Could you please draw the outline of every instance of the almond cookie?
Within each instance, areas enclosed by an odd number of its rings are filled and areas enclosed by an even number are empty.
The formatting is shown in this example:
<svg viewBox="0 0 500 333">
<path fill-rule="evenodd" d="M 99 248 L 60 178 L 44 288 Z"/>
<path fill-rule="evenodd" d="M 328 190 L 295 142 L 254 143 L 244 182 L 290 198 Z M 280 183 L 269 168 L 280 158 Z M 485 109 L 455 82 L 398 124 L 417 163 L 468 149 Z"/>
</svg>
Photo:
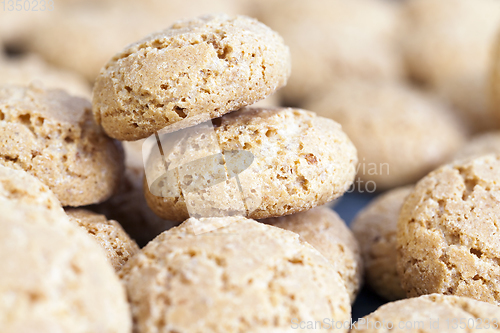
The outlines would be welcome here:
<svg viewBox="0 0 500 333">
<path fill-rule="evenodd" d="M 0 85 L 28 85 L 34 81 L 39 81 L 43 83 L 45 87 L 52 89 L 64 89 L 70 94 L 87 98 L 91 98 L 91 88 L 89 83 L 77 73 L 61 69 L 48 64 L 36 54 L 29 54 L 21 57 L 9 58 L 3 58 L 0 55 Z"/>
<path fill-rule="evenodd" d="M 328 93 L 307 105 L 308 109 L 339 122 L 358 150 L 359 163 L 357 172 L 359 178 L 368 190 L 382 190 L 413 183 L 450 158 L 465 140 L 463 129 L 448 108 L 432 97 L 400 83 L 378 83 L 355 80 L 345 80 L 330 86 Z"/>
<path fill-rule="evenodd" d="M 88 206 L 86 208 L 103 215 L 110 219 L 117 220 L 129 235 L 133 239 L 142 247 L 162 232 L 178 225 L 180 222 L 165 220 L 156 215 L 147 204 L 144 194 L 143 189 L 144 165 L 142 153 L 142 145 L 145 140 L 137 140 L 139 141 L 122 142 L 125 153 L 125 171 L 124 178 L 117 192 L 109 199 L 101 204 Z"/>
<path fill-rule="evenodd" d="M 118 186 L 123 170 L 123 152 L 118 143 L 107 137 L 100 127 L 94 121 L 90 103 L 84 99 L 70 96 L 61 90 L 49 90 L 32 85 L 28 87 L 6 86 L 0 88 L 0 164 L 16 169 L 22 169 L 37 177 L 53 191 L 64 206 L 79 206 L 103 201 L 109 197 Z"/>
<path fill-rule="evenodd" d="M 497 306 L 465 297 L 435 294 L 431 294 L 389 303 L 382 306 L 372 313 L 364 317 L 354 324 L 351 332 L 378 333 L 401 332 L 416 333 L 461 332 L 465 333 L 474 332 L 491 331 L 498 332 L 500 326 L 499 322 L 500 310 Z"/>
<path fill-rule="evenodd" d="M 73 221 L 86 230 L 102 247 L 105 251 L 108 259 L 117 272 L 125 264 L 130 258 L 140 250 L 135 241 L 131 239 L 129 235 L 125 232 L 120 224 L 114 220 L 108 220 L 105 216 L 83 209 L 66 209 L 66 212 L 70 220 Z"/>
<path fill-rule="evenodd" d="M 93 94 L 93 110 L 96 119 L 110 136 L 122 140 L 135 140 L 147 137 L 164 128 L 168 132 L 192 126 L 235 110 L 263 99 L 285 84 L 290 73 L 290 54 L 281 37 L 265 25 L 253 19 L 243 16 L 218 15 L 177 22 L 168 29 L 154 33 L 127 47 L 111 59 L 104 67 L 97 78 Z"/>
<path fill-rule="evenodd" d="M 493 115 L 490 111 L 488 97 L 490 64 L 495 38 L 500 28 L 500 2 L 493 0 L 411 0 L 404 2 L 403 6 L 401 43 L 403 53 L 410 75 L 427 85 L 432 89 L 453 103 L 457 112 L 473 132 L 493 128 L 495 124 Z"/>
<path fill-rule="evenodd" d="M 500 132 L 489 132 L 477 135 L 464 144 L 460 149 L 454 156 L 454 160 L 461 160 L 476 157 L 493 153 L 496 154 L 500 154 Z"/>
<path fill-rule="evenodd" d="M 300 240 L 297 234 L 241 217 L 189 219 L 179 226 L 161 234 L 127 262 L 119 273 L 127 289 L 136 332 L 182 332 L 280 332 L 289 331 L 292 320 L 322 320 L 329 317 L 342 322 L 350 319 L 350 307 L 348 294 L 334 266 L 310 245 Z M 227 226 L 199 235 L 194 234 L 192 227 L 199 224 L 223 224 Z"/>
<path fill-rule="evenodd" d="M 404 201 L 413 188 L 413 186 L 394 189 L 381 195 L 375 199 L 357 215 L 351 225 L 351 228 L 359 244 L 364 263 L 366 282 L 374 292 L 388 300 L 395 300 L 407 297 L 406 293 L 402 288 L 397 273 L 396 260 L 397 262 L 396 247 L 397 223 L 400 211 Z"/>
<path fill-rule="evenodd" d="M 352 77 L 368 80 L 394 80 L 402 77 L 404 73 L 403 66 L 397 47 L 398 15 L 398 6 L 388 1 L 370 0 L 313 0 L 309 1 L 295 0 L 279 0 L 267 1 L 258 1 L 262 8 L 255 13 L 256 17 L 282 35 L 290 48 L 293 60 L 291 77 L 286 87 L 282 90 L 287 105 L 304 107 L 305 103 L 314 98 L 315 94 L 322 91 L 330 83 Z M 255 0 L 251 5 L 255 8 Z"/>
<path fill-rule="evenodd" d="M 500 186 L 498 182 L 500 175 L 500 155 L 491 154 L 467 161 L 458 162 L 440 167 L 419 181 L 411 194 L 406 198 L 399 217 L 397 240 L 398 262 L 398 271 L 403 288 L 409 297 L 433 293 L 450 294 L 469 297 L 495 304 L 500 304 L 500 286 L 497 282 L 500 272 L 500 240 L 495 236 L 498 231 L 497 221 L 500 217 Z"/>
<path fill-rule="evenodd" d="M 350 230 L 336 212 L 327 207 L 322 206 L 304 212 L 281 217 L 262 220 L 262 222 L 268 223 L 274 226 L 297 233 L 302 239 L 311 245 L 333 264 L 337 267 L 338 272 L 344 283 L 350 297 L 351 303 L 353 303 L 360 289 L 362 283 L 363 269 L 363 263 L 361 258 L 359 245 Z"/>
<path fill-rule="evenodd" d="M 244 215 L 254 218 L 276 217 L 300 212 L 326 203 L 340 196 L 348 189 L 354 177 L 357 160 L 356 149 L 337 123 L 304 110 L 288 108 L 263 109 L 259 108 L 245 108 L 239 111 L 226 115 L 205 128 L 189 129 L 167 135 L 170 141 L 162 138 L 163 156 L 156 150 L 151 153 L 146 169 L 144 188 L 146 199 L 152 210 L 162 218 L 181 221 L 190 217 L 210 217 L 235 215 Z M 241 160 L 236 156 L 234 152 L 241 154 Z M 247 165 L 237 165 L 244 161 Z"/>
</svg>

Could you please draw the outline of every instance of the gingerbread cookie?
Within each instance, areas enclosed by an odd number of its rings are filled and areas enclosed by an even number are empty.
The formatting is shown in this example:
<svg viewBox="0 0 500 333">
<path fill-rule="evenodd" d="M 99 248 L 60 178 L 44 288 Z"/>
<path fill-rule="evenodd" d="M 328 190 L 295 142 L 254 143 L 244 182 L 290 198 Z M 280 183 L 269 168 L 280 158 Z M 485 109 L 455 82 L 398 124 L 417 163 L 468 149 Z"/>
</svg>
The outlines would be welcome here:
<svg viewBox="0 0 500 333">
<path fill-rule="evenodd" d="M 432 293 L 450 294 L 469 297 L 495 304 L 500 304 L 500 286 L 497 282 L 497 278 L 500 274 L 500 240 L 495 236 L 498 231 L 497 221 L 500 217 L 500 186 L 498 182 L 500 175 L 500 155 L 491 154 L 474 159 L 458 162 L 440 167 L 419 181 L 413 191 L 405 200 L 398 222 L 397 249 L 398 253 L 398 271 L 403 288 L 410 297 Z"/>
<path fill-rule="evenodd" d="M 262 220 L 262 222 L 268 223 L 274 226 L 297 233 L 302 239 L 310 244 L 315 248 L 333 264 L 336 266 L 340 276 L 343 280 L 350 297 L 351 303 L 353 303 L 359 291 L 362 284 L 363 268 L 363 264 L 358 243 L 350 230 L 336 212 L 327 207 L 321 206 L 304 212 L 281 217 Z"/>
<path fill-rule="evenodd" d="M 8 86 L 0 87 L 0 164 L 11 168 L 25 170 L 39 179 L 51 189 L 64 206 L 80 206 L 103 201 L 112 195 L 118 186 L 123 172 L 123 152 L 118 143 L 106 136 L 101 128 L 94 122 L 90 103 L 84 99 L 70 96 L 61 90 L 47 90 L 39 86 L 32 85 L 28 87 Z"/>
<path fill-rule="evenodd" d="M 127 262 L 119 273 L 127 289 L 136 331 L 145 332 L 163 331 L 194 332 L 266 332 L 289 331 L 292 320 L 322 320 L 329 317 L 339 321 L 349 320 L 350 307 L 348 294 L 334 266 L 310 245 L 300 240 L 297 234 L 241 217 L 224 217 L 226 218 L 189 219 L 182 224 L 161 234 Z M 192 230 L 199 224 L 221 224 L 226 226 L 209 232 L 196 235 Z"/>
<path fill-rule="evenodd" d="M 170 28 L 150 35 L 126 48 L 111 59 L 101 71 L 94 87 L 93 109 L 96 119 L 110 136 L 122 140 L 135 140 L 147 137 L 162 129 L 171 131 L 192 126 L 235 110 L 263 99 L 285 84 L 290 73 L 290 54 L 281 37 L 262 23 L 244 16 L 217 15 L 177 22 Z"/>
<path fill-rule="evenodd" d="M 275 217 L 300 212 L 326 203 L 340 196 L 348 189 L 354 177 L 357 160 L 356 149 L 337 123 L 304 110 L 288 108 L 263 109 L 259 108 L 245 108 L 220 118 L 213 129 L 211 123 L 204 128 L 190 129 L 184 134 L 174 133 L 173 139 L 163 144 L 163 156 L 156 148 L 149 158 L 144 185 L 146 199 L 152 210 L 162 218 L 180 221 L 193 217 L 227 216 L 237 214 L 257 218 Z"/>
<path fill-rule="evenodd" d="M 397 260 L 396 250 L 397 246 L 396 238 L 397 230 L 397 223 L 400 211 L 404 201 L 413 188 L 412 186 L 394 189 L 381 195 L 372 201 L 369 205 L 359 212 L 351 224 L 351 228 L 360 246 L 361 252 L 363 258 L 366 278 L 365 279 L 367 283 L 375 293 L 389 300 L 396 300 L 406 297 L 406 292 L 402 289 L 397 272 L 396 262 Z"/>
</svg>

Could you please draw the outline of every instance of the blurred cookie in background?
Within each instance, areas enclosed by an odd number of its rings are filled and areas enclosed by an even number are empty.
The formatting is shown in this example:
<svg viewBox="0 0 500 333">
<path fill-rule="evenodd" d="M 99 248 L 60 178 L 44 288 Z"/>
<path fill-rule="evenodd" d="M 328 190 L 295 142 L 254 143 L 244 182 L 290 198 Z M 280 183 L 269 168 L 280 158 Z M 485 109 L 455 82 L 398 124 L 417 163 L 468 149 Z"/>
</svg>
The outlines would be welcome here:
<svg viewBox="0 0 500 333">
<path fill-rule="evenodd" d="M 69 70 L 61 69 L 49 64 L 36 54 L 27 54 L 22 56 L 10 57 L 4 57 L 0 56 L 0 85 L 10 84 L 13 85 L 28 85 L 34 81 L 40 81 L 46 87 L 50 89 L 63 89 L 72 95 L 84 97 L 90 99 L 92 94 L 90 85 L 88 81 L 78 73 Z"/>
<path fill-rule="evenodd" d="M 459 121 L 446 105 L 431 96 L 402 83 L 387 82 L 372 82 L 356 80 L 344 80 L 329 86 L 328 93 L 307 104 L 306 107 L 321 116 L 330 118 L 340 123 L 342 128 L 353 142 L 358 151 L 359 164 L 357 168 L 359 182 L 356 186 L 364 186 L 371 191 L 374 186 L 377 191 L 413 183 L 441 164 L 447 161 L 459 148 L 465 140 L 465 133 Z"/>
<path fill-rule="evenodd" d="M 491 128 L 496 124 L 490 111 L 488 91 L 488 84 L 490 60 L 495 37 L 500 28 L 500 2 L 495 0 L 410 0 L 403 3 L 401 44 L 409 75 L 444 97 L 454 105 L 458 114 L 463 118 L 472 131 L 479 131 Z"/>
<path fill-rule="evenodd" d="M 454 156 L 454 160 L 461 160 L 469 158 L 473 158 L 492 153 L 500 154 L 500 130 L 495 132 L 490 132 L 479 134 L 473 137 L 468 141 L 459 149 Z"/>
<path fill-rule="evenodd" d="M 398 8 L 396 4 L 387 1 L 369 0 L 314 0 L 310 1 L 292 0 L 275 0 L 271 1 L 256 1 L 255 16 L 283 36 L 292 53 L 292 74 L 287 85 L 283 90 L 286 105 L 301 106 L 314 94 L 322 91 L 330 83 L 348 77 L 354 77 L 366 79 L 400 79 L 403 75 L 403 68 L 396 44 L 398 25 Z"/>
<path fill-rule="evenodd" d="M 410 193 L 413 187 L 407 185 L 406 187 L 396 188 L 381 195 L 371 202 L 357 214 L 351 225 L 351 228 L 357 240 L 360 247 L 365 269 L 365 280 L 374 292 L 388 300 L 394 300 L 401 299 L 406 297 L 406 292 L 402 289 L 397 272 L 396 257 L 397 239 L 397 224 L 401 208 L 405 199 Z"/>
</svg>

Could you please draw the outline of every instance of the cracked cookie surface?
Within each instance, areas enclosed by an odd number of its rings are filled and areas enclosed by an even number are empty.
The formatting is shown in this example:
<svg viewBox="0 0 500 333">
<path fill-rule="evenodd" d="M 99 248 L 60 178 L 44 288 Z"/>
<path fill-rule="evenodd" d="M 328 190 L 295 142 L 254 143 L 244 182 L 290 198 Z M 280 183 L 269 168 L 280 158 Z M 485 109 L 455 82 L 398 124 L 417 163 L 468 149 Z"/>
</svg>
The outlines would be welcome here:
<svg viewBox="0 0 500 333">
<path fill-rule="evenodd" d="M 162 233 L 128 261 L 119 273 L 127 289 L 136 331 L 145 332 L 280 332 L 289 331 L 292 317 L 301 320 L 331 318 L 338 321 L 349 320 L 350 306 L 348 294 L 334 266 L 313 247 L 299 239 L 298 234 L 241 217 L 189 219 L 179 226 Z M 198 235 L 194 233 L 192 227 L 198 224 L 226 224 L 221 228 Z"/>
<path fill-rule="evenodd" d="M 450 294 L 469 297 L 495 304 L 500 304 L 500 242 L 499 233 L 500 205 L 500 155 L 491 154 L 474 159 L 443 166 L 432 172 L 417 183 L 415 189 L 406 199 L 399 217 L 397 242 L 398 260 L 398 271 L 403 288 L 409 297 L 431 293 Z"/>
<path fill-rule="evenodd" d="M 219 151 L 242 151 L 251 153 L 254 159 L 249 167 L 237 175 L 242 189 L 241 193 L 235 181 L 236 177 L 232 177 L 216 186 L 207 187 L 200 191 L 188 192 L 192 179 L 202 180 L 208 183 L 220 177 L 216 174 L 217 168 L 207 171 L 201 165 L 191 170 L 183 177 L 177 177 L 170 182 L 176 187 L 177 194 L 162 192 L 153 194 L 145 180 L 144 189 L 147 203 L 157 215 L 165 219 L 182 221 L 190 217 L 210 217 L 234 215 L 236 209 L 254 219 L 282 216 L 299 212 L 324 204 L 340 196 L 348 189 L 354 178 L 357 161 L 356 149 L 339 125 L 332 120 L 316 116 L 314 113 L 299 109 L 287 108 L 253 108 L 249 107 L 226 115 L 218 120 L 211 138 L 204 132 L 191 134 L 188 139 L 176 141 L 169 149 L 164 151 L 168 168 L 186 165 L 191 161 L 215 154 Z M 146 167 L 146 173 L 153 176 L 153 180 L 165 172 L 162 156 L 158 153 L 150 158 Z"/>
<path fill-rule="evenodd" d="M 123 152 L 119 143 L 107 137 L 103 130 L 94 121 L 90 103 L 85 99 L 71 96 L 60 90 L 50 90 L 32 85 L 28 87 L 12 86 L 0 87 L 0 164 L 15 169 L 22 169 L 36 177 L 53 191 L 63 206 L 81 206 L 104 201 L 115 191 L 123 173 Z"/>
<path fill-rule="evenodd" d="M 290 52 L 279 35 L 257 20 L 242 16 L 216 15 L 177 22 L 168 29 L 152 34 L 129 46 L 110 60 L 100 72 L 94 88 L 93 109 L 96 119 L 110 136 L 122 140 L 134 140 L 145 138 L 162 129 L 169 132 L 192 126 L 264 99 L 286 83 L 291 70 Z"/>
</svg>

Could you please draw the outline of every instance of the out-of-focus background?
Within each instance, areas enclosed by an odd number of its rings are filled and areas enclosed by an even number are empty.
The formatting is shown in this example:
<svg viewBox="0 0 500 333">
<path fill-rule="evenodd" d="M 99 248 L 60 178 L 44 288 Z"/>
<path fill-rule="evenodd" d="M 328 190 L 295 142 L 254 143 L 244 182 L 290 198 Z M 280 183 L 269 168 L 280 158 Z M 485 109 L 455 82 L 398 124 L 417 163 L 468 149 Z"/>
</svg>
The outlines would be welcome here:
<svg viewBox="0 0 500 333">
<path fill-rule="evenodd" d="M 348 224 L 362 207 L 383 191 L 414 183 L 436 167 L 453 159 L 471 138 L 480 138 L 484 133 L 497 130 L 500 117 L 494 106 L 495 94 L 489 83 L 495 66 L 494 53 L 500 30 L 500 0 L 310 0 L 150 0 L 3 0 L 0 4 L 0 84 L 27 84 L 36 80 L 48 87 L 65 89 L 75 95 L 91 98 L 92 85 L 100 70 L 115 53 L 152 32 L 169 27 L 174 21 L 212 13 L 244 14 L 256 18 L 281 34 L 292 53 L 292 74 L 287 86 L 261 103 L 304 108 L 338 121 L 357 147 L 360 162 L 357 179 L 350 191 L 337 201 L 334 208 Z M 359 318 L 386 302 L 365 288 L 354 305 L 353 318 Z M 141 165 L 141 161 L 130 161 L 134 144 L 126 144 L 128 165 Z"/>
</svg>

